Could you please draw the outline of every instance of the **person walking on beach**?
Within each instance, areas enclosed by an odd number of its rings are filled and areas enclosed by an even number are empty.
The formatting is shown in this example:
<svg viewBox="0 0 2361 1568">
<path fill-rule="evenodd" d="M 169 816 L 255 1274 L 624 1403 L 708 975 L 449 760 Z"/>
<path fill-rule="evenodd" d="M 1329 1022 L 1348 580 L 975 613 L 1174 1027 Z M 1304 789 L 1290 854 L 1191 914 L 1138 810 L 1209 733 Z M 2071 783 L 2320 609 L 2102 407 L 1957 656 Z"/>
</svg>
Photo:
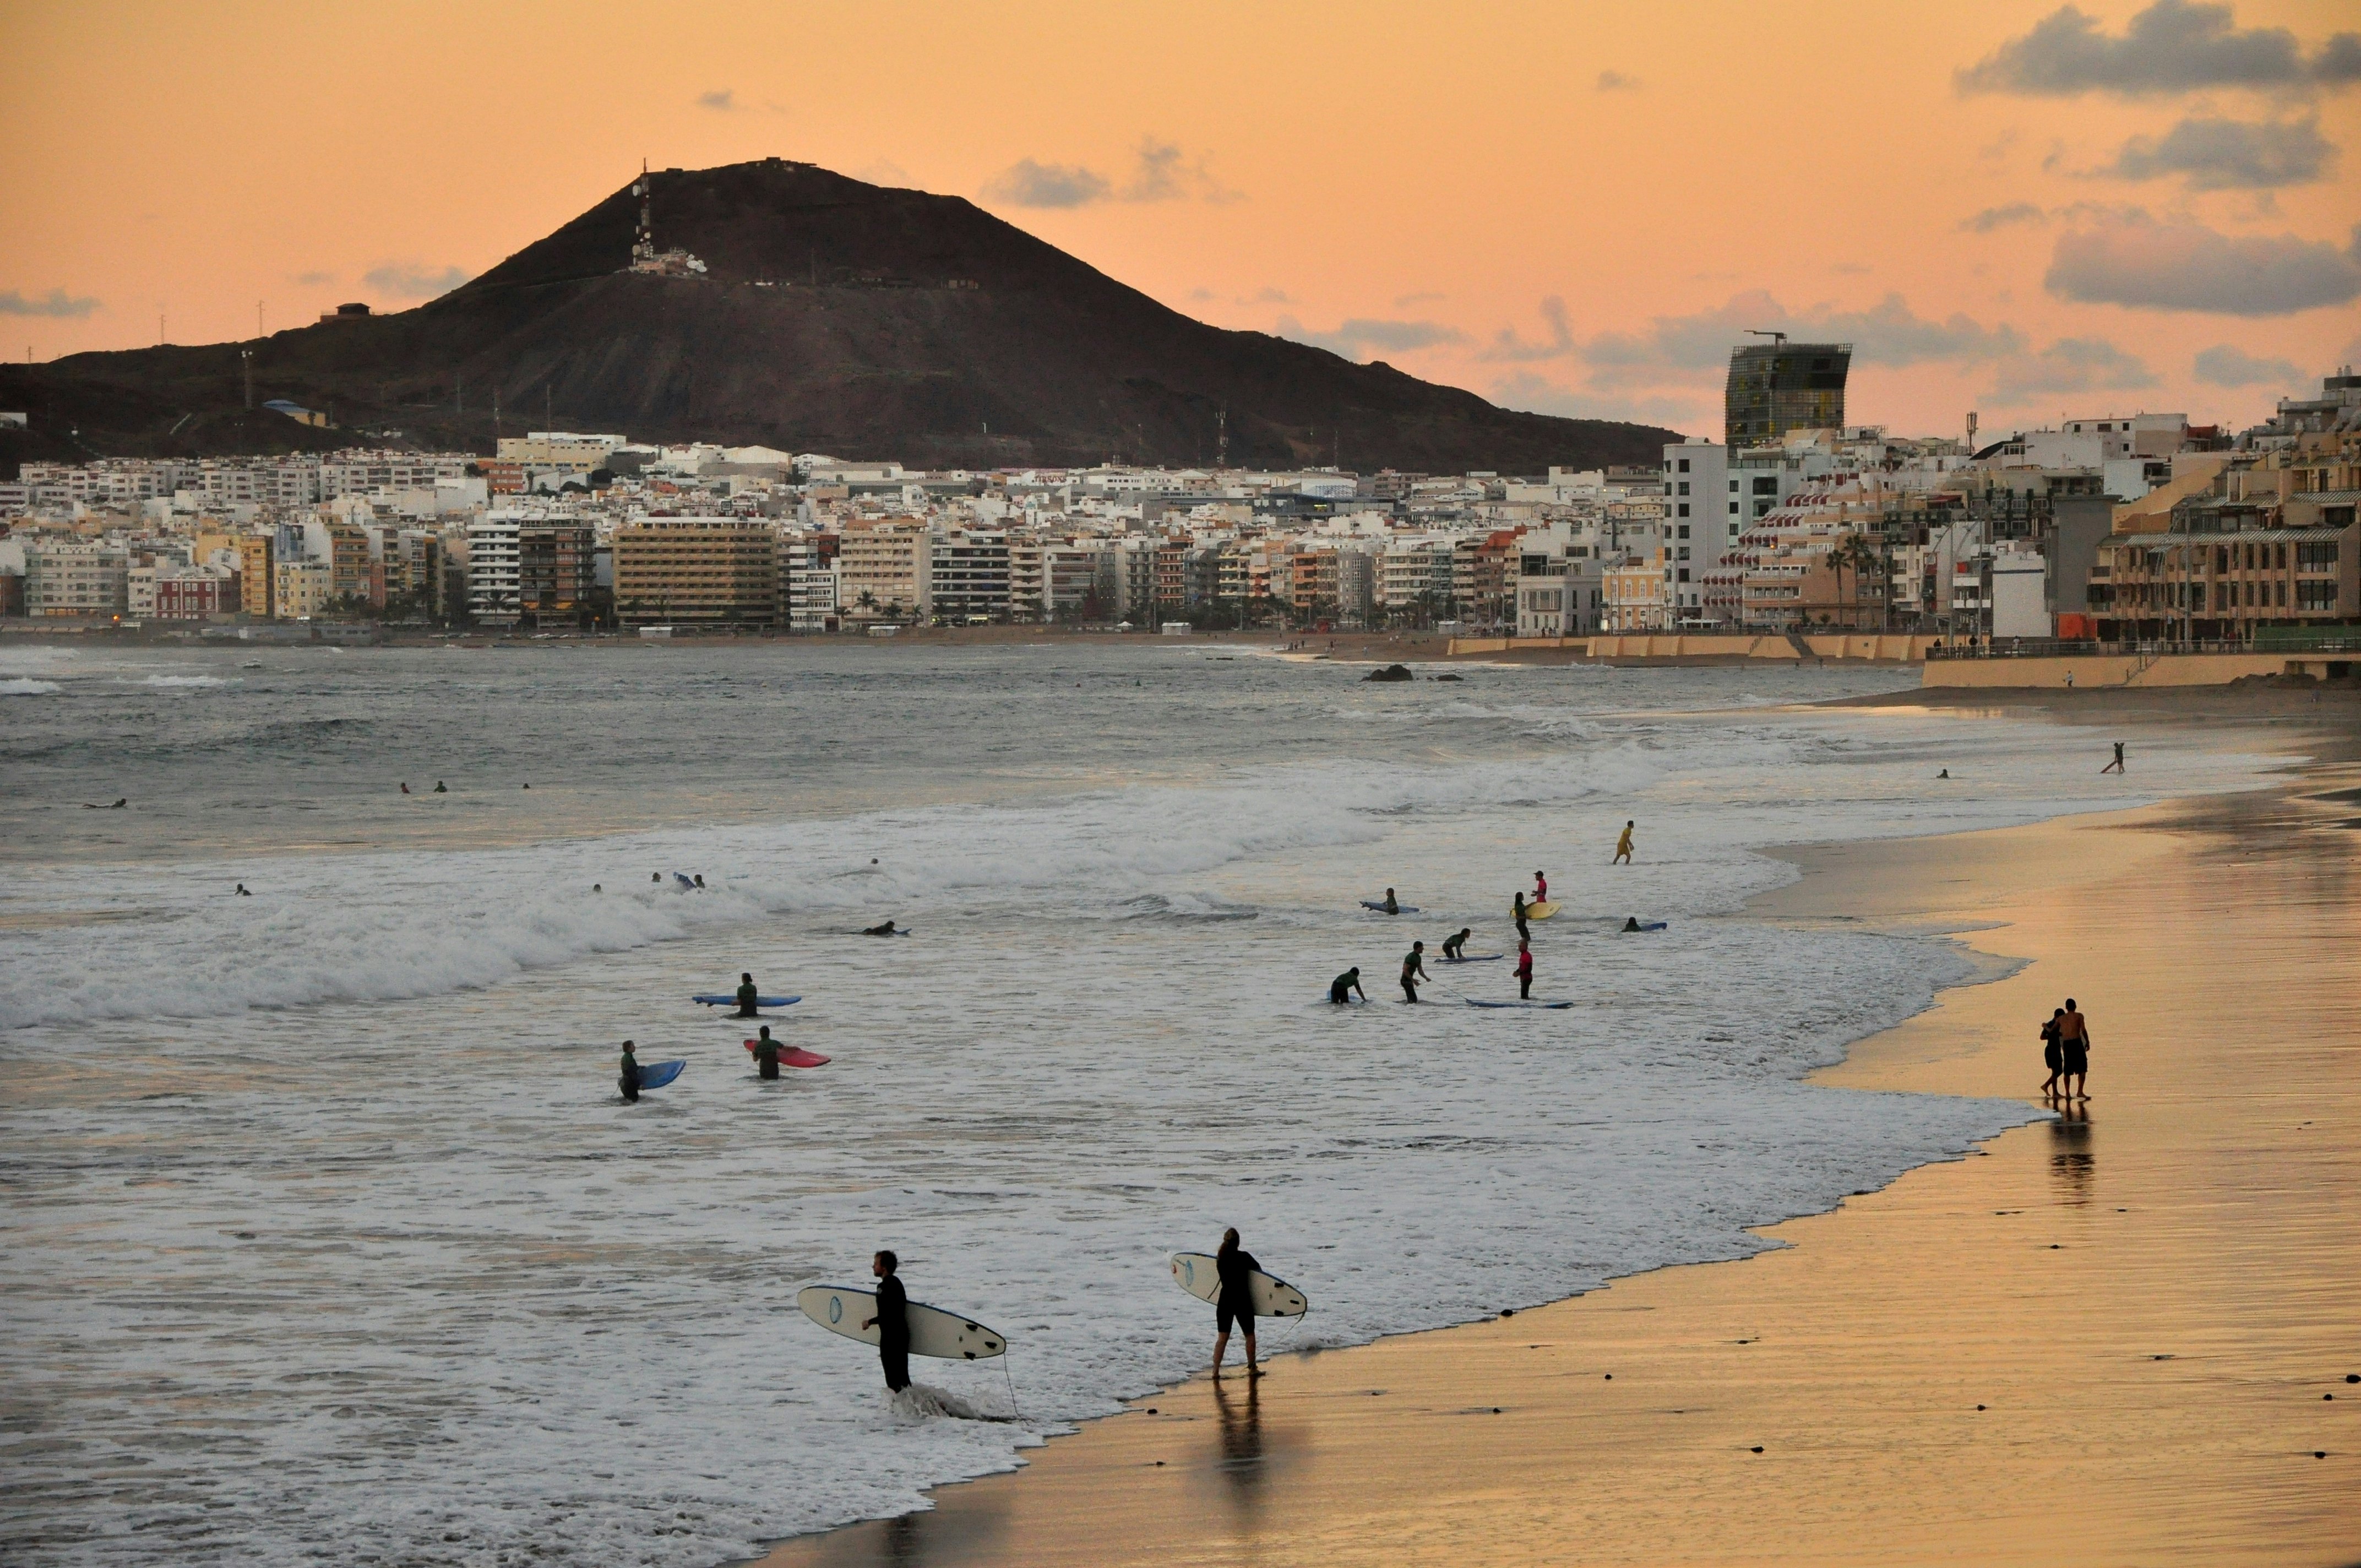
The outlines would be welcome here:
<svg viewBox="0 0 2361 1568">
<path fill-rule="evenodd" d="M 1515 972 L 1520 985 L 1520 996 L 1521 1000 L 1530 1000 L 1533 973 L 1533 959 L 1528 941 L 1521 938 Z"/>
<path fill-rule="evenodd" d="M 2060 1036 L 2061 1022 L 2065 1015 L 2065 1009 L 2054 1009 L 2053 1017 L 2043 1025 L 2039 1035 L 2043 1042 L 2043 1058 L 2049 1073 L 2040 1090 L 2046 1097 L 2052 1097 L 2059 1082 L 2062 1058 L 2062 1047 Z"/>
<path fill-rule="evenodd" d="M 2125 772 L 2125 746 L 2124 742 L 2118 741 L 2113 744 L 2113 761 L 2102 770 L 2102 773 L 2113 773 L 2120 774 Z"/>
<path fill-rule="evenodd" d="M 910 1387 L 908 1365 L 910 1336 L 908 1328 L 906 1294 L 897 1274 L 898 1259 L 892 1250 L 881 1250 L 873 1256 L 873 1275 L 880 1281 L 875 1293 L 876 1314 L 862 1323 L 864 1329 L 873 1326 L 879 1329 L 881 1361 L 885 1383 L 890 1392 L 898 1392 Z"/>
<path fill-rule="evenodd" d="M 1455 960 L 1465 959 L 1464 947 L 1472 935 L 1472 928 L 1463 927 L 1459 932 L 1445 939 L 1441 949 L 1445 959 Z"/>
<path fill-rule="evenodd" d="M 750 972 L 741 972 L 741 984 L 736 989 L 735 995 L 738 1010 L 735 1015 L 741 1018 L 753 1018 L 758 1016 L 759 992 L 752 980 Z"/>
<path fill-rule="evenodd" d="M 1213 1354 L 1213 1378 L 1219 1380 L 1234 1321 L 1243 1333 L 1246 1374 L 1249 1378 L 1261 1376 L 1257 1359 L 1251 1278 L 1260 1268 L 1257 1261 L 1242 1248 L 1238 1233 L 1235 1227 L 1226 1229 L 1214 1258 L 1220 1285 L 1216 1301 L 1217 1337 Z"/>
<path fill-rule="evenodd" d="M 2090 1039 L 2087 1022 L 2079 1011 L 2075 999 L 2069 997 L 2059 1019 L 2061 1090 L 2067 1099 L 2088 1099 L 2083 1090 L 2087 1066 Z"/>
<path fill-rule="evenodd" d="M 1366 992 L 1361 988 L 1359 969 L 1356 966 L 1334 978 L 1329 989 L 1329 1002 L 1333 1004 L 1347 1004 L 1353 992 L 1360 992 L 1362 1002 L 1367 1002 Z"/>
<path fill-rule="evenodd" d="M 774 1080 L 780 1078 L 779 1064 L 781 1043 L 773 1037 L 769 1025 L 762 1025 L 757 1039 L 749 1043 L 756 1060 L 759 1079 Z"/>
<path fill-rule="evenodd" d="M 619 1086 L 626 1103 L 636 1103 L 640 1098 L 641 1072 L 634 1052 L 634 1043 L 628 1038 L 622 1045 L 620 1067 Z"/>
<path fill-rule="evenodd" d="M 1635 821 L 1628 820 L 1619 838 L 1613 860 L 1610 863 L 1631 863 L 1634 848 L 1632 843 Z"/>
<path fill-rule="evenodd" d="M 1429 979 L 1422 963 L 1423 941 L 1414 941 L 1411 948 L 1403 960 L 1400 981 L 1409 1003 L 1416 1004 L 1419 1001 L 1417 986 Z"/>
</svg>

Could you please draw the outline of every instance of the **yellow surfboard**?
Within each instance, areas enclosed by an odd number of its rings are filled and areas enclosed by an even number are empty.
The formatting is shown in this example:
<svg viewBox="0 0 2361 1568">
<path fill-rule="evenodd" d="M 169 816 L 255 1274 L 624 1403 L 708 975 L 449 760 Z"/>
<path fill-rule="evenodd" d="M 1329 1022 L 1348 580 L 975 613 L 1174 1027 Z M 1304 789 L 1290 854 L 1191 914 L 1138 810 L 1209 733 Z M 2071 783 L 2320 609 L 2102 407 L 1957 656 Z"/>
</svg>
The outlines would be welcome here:
<svg viewBox="0 0 2361 1568">
<path fill-rule="evenodd" d="M 1530 920 L 1547 919 L 1558 912 L 1560 905 L 1554 902 L 1528 903 L 1525 906 L 1526 917 Z"/>
</svg>

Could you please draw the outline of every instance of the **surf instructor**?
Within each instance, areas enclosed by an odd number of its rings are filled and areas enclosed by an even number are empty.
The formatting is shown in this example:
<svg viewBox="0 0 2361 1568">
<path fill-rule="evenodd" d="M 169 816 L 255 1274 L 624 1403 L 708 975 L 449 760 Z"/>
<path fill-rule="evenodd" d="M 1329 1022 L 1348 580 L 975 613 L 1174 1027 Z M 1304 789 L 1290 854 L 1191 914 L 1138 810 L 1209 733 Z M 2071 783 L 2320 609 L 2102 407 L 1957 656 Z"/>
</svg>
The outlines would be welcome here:
<svg viewBox="0 0 2361 1568">
<path fill-rule="evenodd" d="M 880 1281 L 875 1293 L 876 1315 L 863 1321 L 862 1328 L 877 1327 L 880 1332 L 880 1352 L 884 1379 L 889 1391 L 898 1392 L 909 1387 L 908 1361 L 910 1338 L 906 1312 L 906 1294 L 897 1276 L 898 1259 L 892 1250 L 881 1250 L 873 1256 L 873 1275 Z"/>
<path fill-rule="evenodd" d="M 1241 1249 L 1239 1234 L 1235 1227 L 1226 1229 L 1214 1258 L 1220 1284 L 1216 1303 L 1217 1333 L 1212 1376 L 1217 1382 L 1222 1376 L 1222 1368 L 1234 1321 L 1243 1332 L 1246 1375 L 1251 1378 L 1262 1376 L 1257 1363 L 1251 1280 L 1260 1266 L 1252 1255 Z"/>
</svg>

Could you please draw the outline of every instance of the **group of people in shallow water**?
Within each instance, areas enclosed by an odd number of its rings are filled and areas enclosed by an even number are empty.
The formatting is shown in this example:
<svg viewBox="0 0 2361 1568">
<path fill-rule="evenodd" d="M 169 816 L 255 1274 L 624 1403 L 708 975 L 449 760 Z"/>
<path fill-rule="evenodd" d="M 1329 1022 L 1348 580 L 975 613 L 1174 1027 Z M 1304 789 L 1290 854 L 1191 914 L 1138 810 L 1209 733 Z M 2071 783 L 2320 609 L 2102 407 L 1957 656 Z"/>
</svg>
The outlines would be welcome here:
<svg viewBox="0 0 2361 1568">
<path fill-rule="evenodd" d="M 2087 1075 L 2090 1043 L 2089 1025 L 2075 999 L 2070 997 L 2041 1027 L 2044 1060 L 2049 1073 L 2040 1090 L 2051 1102 L 2086 1100 L 2090 1097 L 2083 1091 Z"/>
</svg>

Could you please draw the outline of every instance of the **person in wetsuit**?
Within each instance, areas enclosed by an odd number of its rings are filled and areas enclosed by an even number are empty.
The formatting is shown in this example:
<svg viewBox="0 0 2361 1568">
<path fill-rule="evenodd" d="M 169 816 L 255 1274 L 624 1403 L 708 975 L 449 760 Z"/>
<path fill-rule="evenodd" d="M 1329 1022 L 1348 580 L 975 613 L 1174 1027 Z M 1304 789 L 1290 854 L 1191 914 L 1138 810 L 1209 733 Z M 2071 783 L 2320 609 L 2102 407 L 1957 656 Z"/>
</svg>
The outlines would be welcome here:
<svg viewBox="0 0 2361 1568">
<path fill-rule="evenodd" d="M 735 995 L 738 1009 L 736 1016 L 743 1018 L 752 1018 L 758 1016 L 759 991 L 752 981 L 751 973 L 741 972 L 741 984 L 736 989 Z"/>
<path fill-rule="evenodd" d="M 1521 942 L 1529 938 L 1527 907 L 1521 891 L 1512 896 L 1512 919 Z"/>
<path fill-rule="evenodd" d="M 1414 941 L 1411 948 L 1403 960 L 1400 982 L 1405 993 L 1407 1002 L 1415 1004 L 1418 1001 L 1417 985 L 1431 979 L 1422 967 L 1423 941 Z"/>
<path fill-rule="evenodd" d="M 1258 1377 L 1251 1277 L 1260 1269 L 1257 1259 L 1241 1248 L 1236 1229 L 1226 1229 L 1214 1258 L 1220 1285 L 1216 1301 L 1217 1335 L 1213 1356 L 1213 1377 L 1219 1379 L 1234 1321 L 1244 1335 L 1246 1373 L 1249 1377 Z"/>
<path fill-rule="evenodd" d="M 1464 947 L 1472 935 L 1472 928 L 1462 928 L 1459 932 L 1444 940 L 1442 948 L 1443 956 L 1447 959 L 1456 960 L 1464 958 Z"/>
<path fill-rule="evenodd" d="M 773 1037 L 769 1025 L 763 1025 L 759 1030 L 758 1038 L 751 1043 L 758 1069 L 758 1077 L 764 1080 L 776 1080 L 780 1077 L 779 1058 L 782 1044 Z"/>
<path fill-rule="evenodd" d="M 636 1103 L 640 1098 L 641 1078 L 640 1067 L 636 1059 L 633 1042 L 628 1039 L 622 1044 L 619 1084 L 624 1101 L 628 1103 Z"/>
<path fill-rule="evenodd" d="M 1362 1001 L 1367 1002 L 1366 992 L 1362 991 L 1358 969 L 1356 965 L 1336 977 L 1329 989 L 1329 1000 L 1332 1004 L 1345 1004 L 1350 1001 L 1352 992 L 1360 992 Z"/>
<path fill-rule="evenodd" d="M 889 919 L 879 926 L 864 928 L 861 934 L 874 937 L 890 937 L 897 935 L 895 921 Z"/>
<path fill-rule="evenodd" d="M 1391 916 L 1400 914 L 1400 905 L 1393 887 L 1388 887 L 1381 906 L 1384 912 Z"/>
<path fill-rule="evenodd" d="M 880 1280 L 875 1295 L 877 1312 L 861 1326 L 879 1328 L 881 1361 L 888 1391 L 897 1392 L 909 1387 L 908 1359 L 910 1340 L 906 1309 L 906 1294 L 897 1274 L 898 1258 L 892 1250 L 881 1250 L 873 1257 L 873 1275 Z"/>
</svg>

